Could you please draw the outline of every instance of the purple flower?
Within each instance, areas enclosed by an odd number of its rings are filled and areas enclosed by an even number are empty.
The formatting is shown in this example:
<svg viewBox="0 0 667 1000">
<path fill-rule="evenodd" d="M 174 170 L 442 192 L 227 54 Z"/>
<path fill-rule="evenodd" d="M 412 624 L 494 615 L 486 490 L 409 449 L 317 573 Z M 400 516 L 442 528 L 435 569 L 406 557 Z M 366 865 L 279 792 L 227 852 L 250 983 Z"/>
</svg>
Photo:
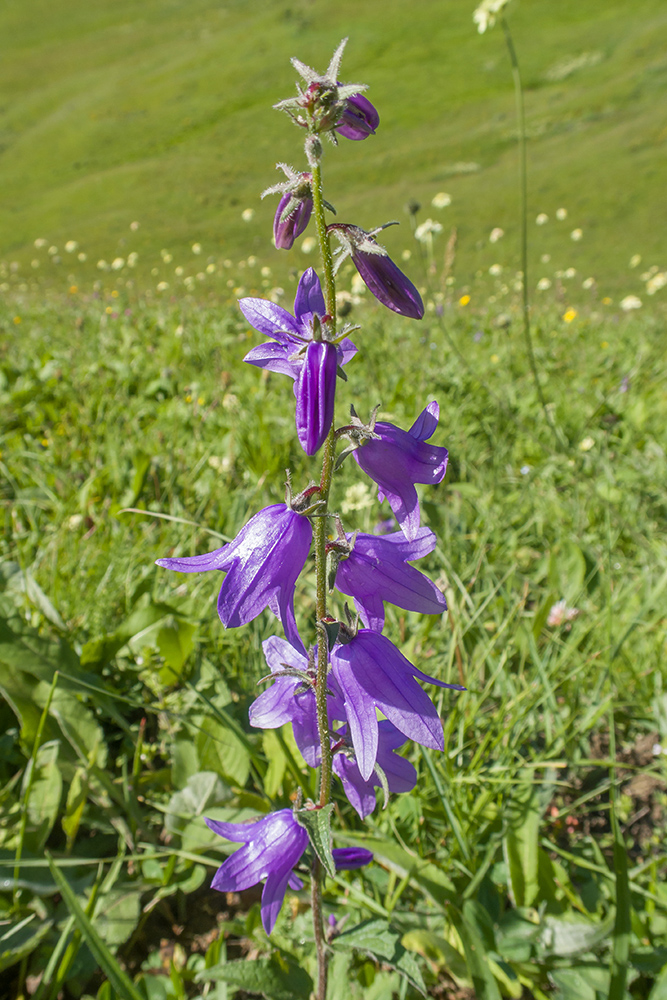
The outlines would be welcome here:
<svg viewBox="0 0 667 1000">
<path fill-rule="evenodd" d="M 347 98 L 339 121 L 335 129 L 340 135 L 352 140 L 362 140 L 375 133 L 379 123 L 379 114 L 371 102 L 360 93 Z"/>
<path fill-rule="evenodd" d="M 444 687 L 462 690 L 460 686 L 446 684 L 423 673 L 406 659 L 403 655 L 384 635 L 368 630 L 360 630 L 349 643 L 335 647 L 331 654 L 332 673 L 342 693 L 357 765 L 362 778 L 367 781 L 372 774 L 378 755 L 379 733 L 376 709 L 380 710 L 404 736 L 433 749 L 444 750 L 444 741 L 442 725 L 434 705 L 417 683 L 415 678 Z"/>
<path fill-rule="evenodd" d="M 194 557 L 160 559 L 156 561 L 158 566 L 186 573 L 220 570 L 227 572 L 220 591 L 217 605 L 220 618 L 226 627 L 236 627 L 246 624 L 255 618 L 267 607 L 280 619 L 289 642 L 299 649 L 304 648 L 296 627 L 294 608 L 295 585 L 308 556 L 312 538 L 312 528 L 308 518 L 296 513 L 283 503 L 263 508 L 244 526 L 233 541 L 214 551 Z"/>
<path fill-rule="evenodd" d="M 382 536 L 357 534 L 348 557 L 341 559 L 338 565 L 335 585 L 337 590 L 354 598 L 362 618 L 369 629 L 380 632 L 384 624 L 384 600 L 404 609 L 425 614 L 441 614 L 447 607 L 444 596 L 432 581 L 422 573 L 408 565 L 408 560 L 419 559 L 433 551 L 437 540 L 434 533 L 426 527 L 419 527 L 412 541 L 408 541 L 402 531 Z M 354 536 L 348 536 L 349 542 Z"/>
<path fill-rule="evenodd" d="M 373 429 L 378 438 L 364 441 L 353 453 L 358 465 L 378 484 L 378 495 L 380 500 L 387 498 L 400 527 L 408 540 L 415 541 L 420 524 L 420 510 L 415 483 L 436 484 L 441 482 L 446 472 L 448 457 L 447 449 L 424 443 L 436 431 L 439 415 L 438 402 L 431 402 L 422 412 L 408 432 L 388 423 L 378 422 Z"/>
<path fill-rule="evenodd" d="M 394 752 L 405 743 L 405 738 L 392 723 L 385 719 L 378 722 L 378 749 L 376 763 L 384 772 L 390 793 L 399 793 L 411 791 L 416 786 L 417 776 L 415 768 L 409 761 Z M 356 760 L 350 759 L 343 753 L 339 753 L 334 756 L 333 769 L 341 780 L 347 798 L 362 819 L 374 811 L 376 803 L 376 788 L 382 785 L 374 769 L 368 780 L 363 779 Z M 339 736 L 342 731 L 336 731 Z"/>
<path fill-rule="evenodd" d="M 336 350 L 333 344 L 320 341 L 311 341 L 307 346 L 303 364 L 295 382 L 296 404 L 296 424 L 299 441 L 307 455 L 313 455 L 319 450 L 330 430 L 334 413 L 337 363 Z"/>
<path fill-rule="evenodd" d="M 283 194 L 279 202 L 274 219 L 273 231 L 276 248 L 281 249 L 291 249 L 296 238 L 300 236 L 306 229 L 312 213 L 313 205 L 312 196 L 301 199 L 296 198 L 290 192 Z"/>
<path fill-rule="evenodd" d="M 316 712 L 315 694 L 312 689 L 295 693 L 301 682 L 300 677 L 284 676 L 277 678 L 250 706 L 249 719 L 253 727 L 266 729 L 279 727 L 289 722 L 293 725 L 295 741 L 306 763 L 315 769 L 322 762 Z M 393 752 L 405 743 L 405 738 L 390 721 L 384 720 L 378 724 L 378 746 L 376 762 L 385 773 L 390 791 L 398 793 L 411 790 L 416 785 L 416 773 L 412 765 Z M 366 780 L 362 777 L 356 762 L 340 752 L 334 756 L 333 769 L 341 781 L 347 798 L 362 818 L 370 814 L 376 805 L 375 788 L 382 784 L 374 770 Z M 264 655 L 272 673 L 279 673 L 289 666 L 306 673 L 308 667 L 308 659 L 279 637 L 273 636 L 263 642 Z M 344 698 L 334 674 L 330 674 L 327 683 L 329 690 L 327 706 L 333 744 L 348 743 L 348 727 L 334 728 L 335 722 L 347 722 Z"/>
<path fill-rule="evenodd" d="M 294 304 L 294 317 L 282 307 L 268 300 L 249 297 L 240 300 L 239 305 L 244 316 L 255 329 L 273 339 L 276 343 L 266 343 L 252 349 L 245 357 L 246 362 L 296 379 L 304 363 L 302 349 L 314 340 L 314 327 L 321 330 L 326 314 L 326 307 L 319 279 L 312 268 L 307 268 L 299 282 Z M 348 338 L 344 338 L 339 344 L 335 345 L 337 364 L 342 367 L 356 354 L 357 348 Z"/>
<path fill-rule="evenodd" d="M 354 225 L 334 223 L 327 227 L 341 242 L 342 250 L 337 260 L 337 268 L 345 257 L 350 256 L 362 279 L 374 296 L 386 307 L 409 318 L 420 319 L 424 316 L 424 307 L 419 291 L 391 259 L 385 249 L 379 245 L 373 236 L 386 226 L 368 232 Z"/>
<path fill-rule="evenodd" d="M 250 824 L 237 824 L 221 822 L 207 818 L 206 823 L 211 830 L 226 839 L 244 845 L 223 863 L 213 878 L 212 888 L 225 892 L 243 891 L 266 879 L 261 898 L 261 920 L 267 934 L 271 934 L 283 903 L 287 885 L 294 890 L 302 888 L 303 883 L 293 870 L 300 860 L 308 844 L 308 832 L 297 822 L 291 809 L 282 809 Z M 371 861 L 372 853 L 361 848 L 343 848 L 332 851 L 337 869 L 357 868 Z"/>
</svg>

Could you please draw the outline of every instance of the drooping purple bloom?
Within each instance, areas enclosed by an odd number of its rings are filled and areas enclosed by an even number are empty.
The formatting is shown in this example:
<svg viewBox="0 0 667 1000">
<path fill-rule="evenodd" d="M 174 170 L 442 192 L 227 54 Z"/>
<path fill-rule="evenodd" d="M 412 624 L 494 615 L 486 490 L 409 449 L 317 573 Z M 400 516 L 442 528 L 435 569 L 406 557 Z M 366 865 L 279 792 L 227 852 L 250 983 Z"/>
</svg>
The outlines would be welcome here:
<svg viewBox="0 0 667 1000">
<path fill-rule="evenodd" d="M 331 654 L 332 673 L 342 693 L 353 747 L 361 776 L 366 781 L 370 778 L 378 756 L 379 733 L 376 709 L 380 710 L 404 736 L 432 749 L 444 750 L 442 725 L 434 705 L 414 678 L 444 687 L 462 690 L 460 686 L 447 684 L 421 672 L 384 636 L 374 631 L 361 629 L 349 643 L 336 646 Z"/>
<path fill-rule="evenodd" d="M 409 761 L 394 752 L 405 743 L 405 738 L 392 723 L 385 719 L 378 722 L 378 749 L 375 767 L 381 767 L 386 777 L 389 791 L 393 793 L 401 793 L 410 791 L 416 786 L 417 776 L 415 768 Z M 381 782 L 374 769 L 369 779 L 365 780 L 362 776 L 357 762 L 341 752 L 334 756 L 333 769 L 341 780 L 347 799 L 362 819 L 374 811 L 376 804 L 376 788 L 381 787 Z"/>
<path fill-rule="evenodd" d="M 273 229 L 275 246 L 279 249 L 291 249 L 295 241 L 306 229 L 312 213 L 313 205 L 312 196 L 297 200 L 292 193 L 288 192 L 283 194 L 279 202 L 274 219 Z M 283 217 L 284 210 L 288 210 L 287 216 Z M 292 202 L 292 210 L 287 209 Z"/>
<path fill-rule="evenodd" d="M 252 727 L 266 729 L 277 728 L 289 722 L 293 725 L 295 741 L 306 763 L 313 768 L 318 767 L 322 759 L 317 721 L 315 695 L 312 690 L 295 691 L 301 684 L 300 678 L 293 676 L 280 676 L 250 705 L 249 718 Z M 378 724 L 378 746 L 376 762 L 385 772 L 390 792 L 400 793 L 411 790 L 416 784 L 416 773 L 411 763 L 393 752 L 405 743 L 405 738 L 390 721 L 384 720 Z M 370 814 L 375 806 L 375 789 L 382 784 L 374 770 L 366 780 L 362 777 L 357 764 L 343 753 L 336 753 L 333 762 L 334 773 L 340 778 L 347 798 L 362 818 Z M 307 658 L 292 647 L 284 640 L 274 636 L 263 642 L 264 655 L 272 673 L 280 673 L 290 666 L 305 673 L 308 667 Z M 329 691 L 327 702 L 329 722 L 332 733 L 332 745 L 348 740 L 348 726 L 335 728 L 335 722 L 347 722 L 344 698 L 334 675 L 330 674 L 327 681 Z"/>
<path fill-rule="evenodd" d="M 326 313 L 326 307 L 319 279 L 312 268 L 308 268 L 299 281 L 294 304 L 294 316 L 281 306 L 266 299 L 248 297 L 240 300 L 239 305 L 245 318 L 256 330 L 273 339 L 276 343 L 266 343 L 252 349 L 245 357 L 246 362 L 296 379 L 303 364 L 303 354 L 298 353 L 314 339 L 314 326 L 321 330 Z M 356 354 L 357 348 L 347 337 L 335 346 L 337 364 L 342 367 Z"/>
<path fill-rule="evenodd" d="M 327 227 L 340 241 L 342 248 L 337 265 L 346 257 L 350 256 L 362 279 L 374 296 L 386 307 L 409 318 L 420 319 L 424 316 L 424 305 L 419 291 L 388 255 L 387 251 L 374 239 L 374 235 L 386 226 L 368 232 L 352 224 L 334 223 Z"/>
<path fill-rule="evenodd" d="M 377 422 L 373 429 L 378 438 L 365 441 L 353 454 L 358 464 L 378 486 L 378 496 L 381 501 L 386 497 L 401 529 L 409 541 L 415 541 L 420 524 L 420 507 L 414 483 L 436 484 L 441 482 L 446 472 L 448 457 L 448 449 L 425 443 L 436 431 L 439 415 L 438 403 L 434 401 L 427 405 L 408 432 L 389 423 Z"/>
<path fill-rule="evenodd" d="M 243 891 L 266 879 L 261 898 L 261 919 L 266 933 L 271 934 L 283 903 L 287 885 L 294 890 L 302 888 L 303 883 L 293 870 L 300 860 L 308 844 L 308 833 L 297 821 L 291 809 L 282 809 L 250 824 L 226 823 L 206 818 L 205 822 L 212 831 L 226 839 L 244 845 L 223 863 L 213 878 L 212 888 L 225 892 Z M 362 848 L 341 848 L 332 851 L 337 870 L 361 867 L 372 860 L 372 853 Z"/>
<path fill-rule="evenodd" d="M 384 536 L 358 534 L 348 557 L 339 561 L 335 583 L 336 589 L 354 598 L 361 616 L 368 628 L 380 632 L 384 624 L 384 600 L 406 610 L 429 614 L 439 614 L 448 609 L 444 596 L 435 584 L 421 572 L 408 565 L 408 560 L 420 559 L 433 551 L 437 539 L 428 527 L 420 527 L 410 542 L 401 530 Z M 349 542 L 354 536 L 348 536 Z"/>
<path fill-rule="evenodd" d="M 337 363 L 336 350 L 333 344 L 320 341 L 311 341 L 307 346 L 303 362 L 295 383 L 296 403 L 296 424 L 299 441 L 307 455 L 313 455 L 318 451 L 328 434 L 333 420 L 335 397 Z"/>
<path fill-rule="evenodd" d="M 277 504 L 262 509 L 244 526 L 233 541 L 211 552 L 192 557 L 158 559 L 157 565 L 180 572 L 189 573 L 217 570 L 227 572 L 216 603 L 220 618 L 225 627 L 236 627 L 246 624 L 255 618 L 267 607 L 280 619 L 289 642 L 299 650 L 304 648 L 297 630 L 294 609 L 295 586 L 309 553 L 312 537 L 312 528 L 308 518 L 295 512 L 284 504 Z"/>
<path fill-rule="evenodd" d="M 379 123 L 379 113 L 372 103 L 360 93 L 347 98 L 345 105 L 335 130 L 339 134 L 351 140 L 362 140 L 375 133 Z"/>
<path fill-rule="evenodd" d="M 236 892 L 247 889 L 265 879 L 261 902 L 261 913 L 262 923 L 267 934 L 271 933 L 283 903 L 287 886 L 295 890 L 302 888 L 303 882 L 292 870 L 300 860 L 308 844 L 307 831 L 296 822 L 292 810 L 284 809 L 271 814 L 251 824 L 235 824 L 206 819 L 206 824 L 212 831 L 228 840 L 243 844 L 241 848 L 229 857 L 216 872 L 212 882 L 212 888 L 225 892 Z"/>
</svg>

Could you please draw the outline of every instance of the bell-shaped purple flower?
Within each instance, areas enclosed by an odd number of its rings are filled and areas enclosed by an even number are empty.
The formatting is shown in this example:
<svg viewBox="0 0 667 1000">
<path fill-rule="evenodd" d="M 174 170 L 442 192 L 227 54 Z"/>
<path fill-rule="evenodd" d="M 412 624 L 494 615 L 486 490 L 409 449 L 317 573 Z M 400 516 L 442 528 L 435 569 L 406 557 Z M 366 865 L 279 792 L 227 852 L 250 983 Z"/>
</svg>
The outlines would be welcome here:
<svg viewBox="0 0 667 1000">
<path fill-rule="evenodd" d="M 371 777 L 378 756 L 379 732 L 376 708 L 406 737 L 433 749 L 444 750 L 444 741 L 442 724 L 433 704 L 414 678 L 444 687 L 462 690 L 460 686 L 447 684 L 421 672 L 384 636 L 370 630 L 360 630 L 348 644 L 336 646 L 331 654 L 332 673 L 343 695 L 351 739 L 361 777 L 366 781 Z"/>
<path fill-rule="evenodd" d="M 448 457 L 448 449 L 424 443 L 434 434 L 438 424 L 439 410 L 437 402 L 431 402 L 422 412 L 408 432 L 389 423 L 377 422 L 373 429 L 377 439 L 367 440 L 353 452 L 357 463 L 378 485 L 378 495 L 380 500 L 387 498 L 399 525 L 408 540 L 415 541 L 420 524 L 420 507 L 414 483 L 436 484 L 441 482 L 446 472 Z"/>
<path fill-rule="evenodd" d="M 263 508 L 244 526 L 233 541 L 214 551 L 193 557 L 158 559 L 157 565 L 180 572 L 191 573 L 222 569 L 227 574 L 220 590 L 217 606 L 221 621 L 227 627 L 235 627 L 246 624 L 255 618 L 267 607 L 280 619 L 289 642 L 299 650 L 304 648 L 297 629 L 294 610 L 295 586 L 309 553 L 312 539 L 312 528 L 308 518 L 292 510 L 283 503 Z"/>
<path fill-rule="evenodd" d="M 244 845 L 223 863 L 213 878 L 212 888 L 225 892 L 239 892 L 265 880 L 261 901 L 261 916 L 263 927 L 268 935 L 272 931 L 283 903 L 287 886 L 297 891 L 304 884 L 293 870 L 300 860 L 308 844 L 308 833 L 297 821 L 291 809 L 282 809 L 250 824 L 235 824 L 206 819 L 206 823 L 211 830 L 226 839 Z M 372 860 L 372 853 L 362 848 L 341 848 L 332 851 L 337 870 L 361 867 Z"/>
<path fill-rule="evenodd" d="M 404 609 L 427 614 L 439 614 L 448 609 L 444 596 L 435 584 L 425 575 L 409 565 L 407 561 L 422 558 L 434 550 L 436 539 L 434 533 L 426 527 L 420 527 L 410 542 L 401 530 L 382 536 L 359 534 L 354 538 L 352 551 L 338 563 L 335 585 L 337 590 L 354 598 L 361 616 L 368 628 L 381 633 L 384 623 L 384 600 Z M 352 541 L 353 536 L 348 536 L 348 541 Z"/>
<path fill-rule="evenodd" d="M 351 140 L 362 140 L 375 133 L 379 123 L 379 113 L 372 103 L 360 93 L 346 99 L 344 107 L 335 131 L 339 134 Z"/>
<path fill-rule="evenodd" d="M 304 360 L 295 383 L 296 403 L 296 425 L 299 442 L 307 455 L 313 455 L 318 451 L 328 434 L 333 420 L 335 396 L 337 363 L 336 350 L 333 344 L 321 341 L 311 341 L 306 348 Z"/>
<path fill-rule="evenodd" d="M 300 678 L 295 676 L 278 676 L 269 687 L 250 705 L 249 718 L 252 727 L 266 729 L 277 728 L 289 722 L 293 725 L 295 741 L 306 763 L 315 769 L 321 763 L 321 755 L 314 690 L 297 690 L 302 686 Z M 390 793 L 410 791 L 416 784 L 416 773 L 411 763 L 393 752 L 405 743 L 405 738 L 390 721 L 384 720 L 378 723 L 378 746 L 376 762 L 384 771 Z M 370 814 L 376 806 L 375 789 L 382 784 L 375 770 L 367 779 L 363 778 L 355 761 L 340 751 L 334 755 L 333 772 L 340 778 L 347 798 L 362 818 Z M 263 648 L 266 661 L 272 673 L 280 673 L 290 667 L 305 673 L 308 668 L 308 659 L 279 637 L 274 636 L 264 641 Z M 327 707 L 333 745 L 348 742 L 348 726 L 335 727 L 336 722 L 347 722 L 344 698 L 335 676 L 331 672 L 326 683 L 328 688 Z"/>
<path fill-rule="evenodd" d="M 338 253 L 336 269 L 346 257 L 350 256 L 362 279 L 374 296 L 386 307 L 409 318 L 420 319 L 424 316 L 424 307 L 419 291 L 391 259 L 385 249 L 373 237 L 390 223 L 371 231 L 366 231 L 357 226 L 341 223 L 332 223 L 326 228 L 341 242 L 341 249 Z"/>
<path fill-rule="evenodd" d="M 407 760 L 394 752 L 405 743 L 405 738 L 392 723 L 385 719 L 378 722 L 378 749 L 375 768 L 380 767 L 384 773 L 389 791 L 395 793 L 409 792 L 416 786 L 417 774 L 413 765 Z M 356 760 L 348 758 L 344 753 L 337 753 L 334 758 L 333 769 L 341 781 L 347 798 L 362 819 L 373 812 L 376 805 L 376 789 L 382 785 L 375 769 L 367 780 L 363 779 Z M 336 734 L 342 734 L 339 729 Z"/>
<path fill-rule="evenodd" d="M 266 343 L 252 349 L 245 357 L 246 362 L 296 379 L 305 361 L 302 349 L 312 341 L 318 339 L 326 314 L 326 307 L 319 279 L 312 268 L 308 268 L 300 278 L 294 304 L 294 316 L 281 306 L 266 299 L 248 297 L 240 300 L 239 305 L 244 317 L 256 330 L 272 338 L 275 343 Z M 345 338 L 335 346 L 337 364 L 342 367 L 356 354 L 357 348 L 349 338 Z M 318 331 L 318 337 L 314 337 L 315 326 Z"/>
<path fill-rule="evenodd" d="M 279 249 L 291 249 L 295 241 L 306 229 L 312 213 L 313 205 L 312 196 L 300 199 L 295 198 L 294 194 L 287 192 L 280 199 L 274 219 L 273 229 L 275 246 Z M 291 210 L 288 208 L 292 204 Z"/>
<path fill-rule="evenodd" d="M 415 319 L 421 319 L 424 314 L 424 306 L 419 291 L 388 255 L 380 256 L 359 251 L 352 253 L 352 259 L 362 279 L 374 296 L 386 307 L 404 316 Z"/>
</svg>

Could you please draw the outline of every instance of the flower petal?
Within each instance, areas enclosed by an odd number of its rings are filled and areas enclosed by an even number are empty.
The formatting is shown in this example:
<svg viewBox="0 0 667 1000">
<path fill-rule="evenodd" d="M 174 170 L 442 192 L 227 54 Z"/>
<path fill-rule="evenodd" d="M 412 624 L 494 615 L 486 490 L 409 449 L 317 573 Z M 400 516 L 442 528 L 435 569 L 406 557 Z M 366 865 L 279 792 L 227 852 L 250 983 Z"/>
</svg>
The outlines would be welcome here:
<svg viewBox="0 0 667 1000">
<path fill-rule="evenodd" d="M 313 314 L 324 316 L 326 312 L 326 306 L 320 282 L 315 270 L 311 267 L 304 272 L 299 281 L 295 298 L 294 306 L 296 319 L 300 324 L 303 317 Z"/>
<path fill-rule="evenodd" d="M 295 318 L 281 306 L 266 299 L 250 297 L 239 299 L 239 306 L 246 320 L 258 331 L 275 339 L 284 344 L 297 343 L 300 336 L 300 327 Z"/>
</svg>

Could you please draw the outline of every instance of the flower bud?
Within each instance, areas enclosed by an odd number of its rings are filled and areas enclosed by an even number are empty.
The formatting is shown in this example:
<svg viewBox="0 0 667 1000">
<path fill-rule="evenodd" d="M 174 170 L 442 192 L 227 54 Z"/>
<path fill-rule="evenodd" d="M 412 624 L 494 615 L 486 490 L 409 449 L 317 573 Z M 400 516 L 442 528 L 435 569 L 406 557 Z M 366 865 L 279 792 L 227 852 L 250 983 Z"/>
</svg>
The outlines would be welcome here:
<svg viewBox="0 0 667 1000">
<path fill-rule="evenodd" d="M 336 349 L 333 344 L 321 341 L 311 341 L 307 346 L 303 364 L 295 382 L 296 406 L 296 424 L 299 441 L 307 455 L 313 455 L 318 451 L 328 434 L 333 420 L 337 363 Z"/>
<path fill-rule="evenodd" d="M 274 219 L 273 231 L 276 248 L 289 250 L 293 246 L 295 239 L 305 231 L 311 216 L 313 207 L 312 198 L 308 197 L 299 199 L 292 193 L 284 193 L 280 199 Z"/>
<path fill-rule="evenodd" d="M 370 101 L 361 94 L 356 94 L 347 98 L 339 121 L 335 129 L 337 133 L 351 140 L 362 140 L 375 133 L 379 123 L 379 114 Z"/>
</svg>

